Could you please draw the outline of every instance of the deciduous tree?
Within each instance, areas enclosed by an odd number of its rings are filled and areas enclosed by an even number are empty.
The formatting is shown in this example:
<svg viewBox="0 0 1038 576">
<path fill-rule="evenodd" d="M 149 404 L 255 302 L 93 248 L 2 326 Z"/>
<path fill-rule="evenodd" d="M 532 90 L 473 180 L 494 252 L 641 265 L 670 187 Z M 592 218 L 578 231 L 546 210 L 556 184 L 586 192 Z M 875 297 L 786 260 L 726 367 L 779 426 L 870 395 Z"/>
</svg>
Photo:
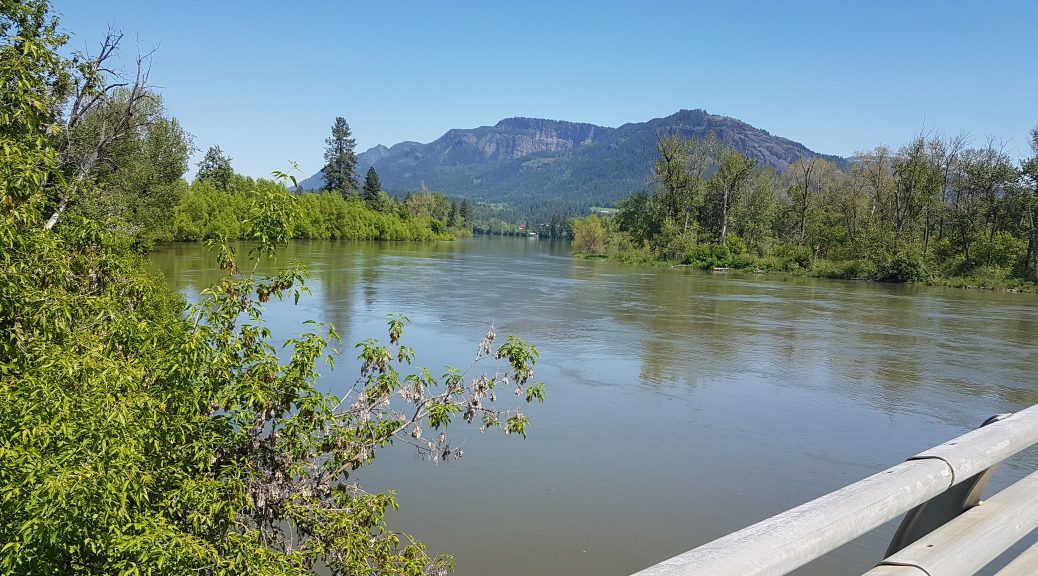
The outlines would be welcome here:
<svg viewBox="0 0 1038 576">
<path fill-rule="evenodd" d="M 1024 180 L 1024 184 L 1030 192 L 1027 215 L 1028 219 L 1028 233 L 1029 237 L 1028 256 L 1027 260 L 1033 267 L 1036 282 L 1038 282 L 1038 126 L 1030 131 L 1030 140 L 1031 156 L 1021 161 L 1021 172 Z"/>
<path fill-rule="evenodd" d="M 56 128 L 65 101 L 55 82 L 67 65 L 56 52 L 63 43 L 45 1 L 0 2 L 0 69 L 10 81 L 0 93 L 0 192 L 0 550 L 0 574 L 239 574 L 303 576 L 319 569 L 335 574 L 427 575 L 449 569 L 450 559 L 430 556 L 422 545 L 387 527 L 384 513 L 395 505 L 393 495 L 364 492 L 352 474 L 389 443 L 410 444 L 421 456 L 439 461 L 459 459 L 463 453 L 444 430 L 457 419 L 523 437 L 529 422 L 520 407 L 497 409 L 496 392 L 504 382 L 525 402 L 543 401 L 545 388 L 532 379 L 537 350 L 510 336 L 500 344 L 492 328 L 478 345 L 469 371 L 448 370 L 442 377 L 409 365 L 416 353 L 404 344 L 405 317 L 390 317 L 388 339 L 361 342 L 361 375 L 342 398 L 324 393 L 315 382 L 323 361 L 330 364 L 338 336 L 333 326 L 317 326 L 299 335 L 275 335 L 263 324 L 263 302 L 304 295 L 306 272 L 293 266 L 269 276 L 251 273 L 261 256 L 270 257 L 292 232 L 298 201 L 280 183 L 266 182 L 239 214 L 253 267 L 241 266 L 232 246 L 213 241 L 224 277 L 189 306 L 128 248 L 125 236 L 68 209 L 76 190 L 96 181 L 102 161 L 117 158 L 146 100 L 134 91 L 120 113 L 111 114 L 100 102 L 79 107 L 76 122 L 89 122 L 97 111 L 100 137 L 66 154 L 69 135 Z M 76 94 L 115 100 L 116 91 L 74 90 Z M 181 163 L 154 159 L 159 171 L 176 172 Z"/>
<path fill-rule="evenodd" d="M 743 192 L 748 182 L 755 164 L 754 160 L 743 155 L 733 148 L 726 146 L 719 153 L 717 159 L 717 170 L 710 179 L 708 187 L 718 208 L 719 215 L 718 234 L 718 244 L 725 244 L 728 232 L 729 213 L 733 200 Z"/>
<path fill-rule="evenodd" d="M 153 119 L 147 112 L 155 109 L 154 103 L 155 95 L 149 91 L 148 82 L 150 71 L 149 54 L 137 55 L 134 72 L 124 81 L 125 75 L 111 68 L 113 58 L 119 48 L 123 35 L 115 31 L 109 31 L 95 55 L 77 54 L 65 65 L 67 78 L 71 78 L 71 88 L 68 94 L 62 91 L 55 91 L 57 109 L 68 109 L 61 119 L 62 125 L 56 143 L 64 184 L 58 191 L 54 210 L 43 226 L 51 230 L 65 211 L 81 195 L 90 193 L 91 178 L 98 167 L 110 161 L 113 148 L 123 140 L 137 133 Z"/>
<path fill-rule="evenodd" d="M 585 218 L 573 220 L 573 237 L 572 246 L 574 251 L 589 255 L 605 255 L 607 236 L 607 231 L 600 218 L 595 215 L 591 215 Z"/>
</svg>

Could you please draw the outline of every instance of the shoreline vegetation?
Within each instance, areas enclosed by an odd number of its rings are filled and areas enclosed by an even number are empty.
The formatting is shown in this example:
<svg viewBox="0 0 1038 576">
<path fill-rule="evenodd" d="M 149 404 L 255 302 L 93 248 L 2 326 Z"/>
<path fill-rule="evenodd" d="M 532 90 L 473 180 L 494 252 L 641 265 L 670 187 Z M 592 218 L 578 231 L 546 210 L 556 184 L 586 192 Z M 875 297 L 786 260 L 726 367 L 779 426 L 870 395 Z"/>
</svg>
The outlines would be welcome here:
<svg viewBox="0 0 1038 576">
<path fill-rule="evenodd" d="M 451 572 L 453 559 L 390 527 L 385 516 L 398 506 L 394 492 L 365 492 L 355 474 L 392 443 L 409 445 L 419 457 L 441 463 L 461 459 L 464 450 L 448 433 L 465 423 L 524 439 L 529 419 L 522 410 L 545 399 L 545 386 L 533 379 L 537 349 L 512 335 L 498 340 L 492 326 L 461 370 L 448 367 L 442 376 L 412 364 L 417 352 L 405 343 L 406 316 L 389 315 L 387 332 L 348 348 L 333 325 L 306 320 L 301 333 L 275 333 L 264 320 L 265 303 L 283 299 L 297 302 L 308 293 L 306 267 L 296 262 L 269 274 L 256 271 L 292 238 L 446 239 L 469 226 L 469 206 L 423 190 L 397 202 L 383 193 L 372 170 L 360 191 L 351 170 L 349 128 L 337 119 L 328 167 L 344 188 L 302 196 L 288 191 L 286 173 L 273 173 L 280 182 L 236 176 L 218 146 L 210 148 L 192 185 L 183 180 L 193 142 L 148 83 L 148 56 L 138 57 L 135 70 L 113 70 L 123 34 L 110 30 L 94 54 L 66 53 L 68 40 L 47 0 L 0 2 L 0 65 L 5 81 L 0 100 L 0 452 L 0 574 L 237 574 L 306 576 L 313 573 L 418 576 Z M 206 240 L 223 274 L 190 304 L 141 255 L 153 243 L 172 239 Z M 317 378 L 333 368 L 340 348 L 361 360 L 360 373 L 341 398 L 322 390 Z M 246 241 L 240 257 L 230 240 Z"/>
<path fill-rule="evenodd" d="M 698 270 L 704 272 L 733 273 L 743 277 L 784 278 L 794 278 L 798 277 L 865 282 L 897 283 L 974 290 L 984 290 L 1023 293 L 1038 293 L 1038 284 L 1019 279 L 1007 279 L 976 277 L 930 277 L 923 280 L 904 282 L 892 282 L 869 277 L 840 275 L 839 271 L 863 266 L 862 262 L 848 262 L 818 261 L 817 268 L 793 270 L 768 270 L 753 266 L 747 267 L 704 267 L 673 261 L 663 260 L 632 253 L 612 255 L 572 252 L 574 257 L 590 260 L 607 260 L 625 264 Z"/>
<path fill-rule="evenodd" d="M 196 181 L 190 185 L 183 184 L 183 193 L 175 210 L 171 225 L 155 232 L 151 237 L 153 242 L 194 241 L 216 238 L 235 240 L 244 238 L 245 227 L 240 217 L 257 198 L 273 195 L 283 197 L 290 208 L 290 239 L 401 240 L 424 241 L 449 240 L 467 235 L 461 221 L 446 225 L 452 203 L 442 194 L 425 192 L 410 195 L 401 203 L 386 196 L 377 208 L 370 207 L 360 196 L 351 197 L 335 192 L 292 193 L 279 183 L 262 179 L 257 181 L 236 175 L 227 190 L 222 190 L 206 181 Z M 438 213 L 448 211 L 446 217 Z"/>
<path fill-rule="evenodd" d="M 919 137 L 895 151 L 882 147 L 856 154 L 844 167 L 822 158 L 801 158 L 782 174 L 747 157 L 713 135 L 700 139 L 659 138 L 653 177 L 655 192 L 636 192 L 617 203 L 614 214 L 595 214 L 571 220 L 574 254 L 586 257 L 604 257 L 617 261 L 828 278 L 1028 292 L 1038 292 L 1038 130 L 1031 130 L 1031 156 L 1014 164 L 1003 148 L 992 143 L 973 148 L 962 138 Z"/>
</svg>

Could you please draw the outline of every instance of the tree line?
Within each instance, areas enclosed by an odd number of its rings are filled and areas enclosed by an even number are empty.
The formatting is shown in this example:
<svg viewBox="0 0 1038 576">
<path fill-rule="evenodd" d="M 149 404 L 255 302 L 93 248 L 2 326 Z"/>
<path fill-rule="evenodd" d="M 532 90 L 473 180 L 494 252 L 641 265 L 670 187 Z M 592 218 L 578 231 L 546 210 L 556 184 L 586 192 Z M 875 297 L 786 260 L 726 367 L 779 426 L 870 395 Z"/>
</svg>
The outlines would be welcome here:
<svg viewBox="0 0 1038 576">
<path fill-rule="evenodd" d="M 183 241 L 213 239 L 241 239 L 246 226 L 240 216 L 256 198 L 277 194 L 290 196 L 292 207 L 290 237 L 298 239 L 343 239 L 416 240 L 421 241 L 450 239 L 465 232 L 460 208 L 469 209 L 467 205 L 460 207 L 441 194 L 424 191 L 410 195 L 403 201 L 396 201 L 382 191 L 375 170 L 369 170 L 363 190 L 326 190 L 319 192 L 289 192 L 281 182 L 265 179 L 255 180 L 235 173 L 231 167 L 231 159 L 216 146 L 211 148 L 199 164 L 195 180 L 190 184 L 181 182 L 173 218 L 157 224 L 151 230 L 157 239 Z"/>
<path fill-rule="evenodd" d="M 443 240 L 466 234 L 472 218 L 472 206 L 423 189 L 399 201 L 386 195 L 373 168 L 369 169 L 362 188 L 358 190 L 348 125 L 338 117 L 329 141 L 329 163 L 325 168 L 333 183 L 320 193 L 290 193 L 283 182 L 272 179 L 254 179 L 235 173 L 230 157 L 217 145 L 210 147 L 198 165 L 194 182 L 184 180 L 194 143 L 192 137 L 163 109 L 161 97 L 147 89 L 115 87 L 109 97 L 99 98 L 92 110 L 72 110 L 83 118 L 69 118 L 62 152 L 76 190 L 66 198 L 54 199 L 54 221 L 68 210 L 74 217 L 91 219 L 128 234 L 141 249 L 164 241 L 192 241 L 219 238 L 228 240 L 241 239 L 246 224 L 240 216 L 258 197 L 273 194 L 291 195 L 292 219 L 291 238 L 305 239 Z M 102 134 L 121 114 L 126 118 L 119 134 Z"/>
<path fill-rule="evenodd" d="M 845 169 L 824 158 L 810 157 L 799 160 L 781 174 L 752 160 L 712 135 L 702 139 L 658 138 L 653 192 L 636 192 L 617 203 L 614 217 L 590 216 L 573 222 L 575 251 L 638 260 L 664 260 L 702 268 L 718 267 L 805 273 L 828 277 L 1010 287 L 1038 281 L 1038 130 L 1031 131 L 1031 156 L 1015 163 L 995 141 L 972 147 L 966 139 L 920 136 L 896 150 L 881 146 L 855 155 Z"/>
</svg>

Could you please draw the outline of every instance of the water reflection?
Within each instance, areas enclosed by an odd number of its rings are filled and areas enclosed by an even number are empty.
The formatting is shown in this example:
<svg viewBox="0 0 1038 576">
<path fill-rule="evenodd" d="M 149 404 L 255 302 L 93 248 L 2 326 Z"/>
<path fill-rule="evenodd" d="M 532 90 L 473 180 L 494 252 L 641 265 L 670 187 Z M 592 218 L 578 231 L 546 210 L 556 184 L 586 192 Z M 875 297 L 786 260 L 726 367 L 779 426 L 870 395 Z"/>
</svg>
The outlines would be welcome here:
<svg viewBox="0 0 1038 576">
<path fill-rule="evenodd" d="M 530 411 L 534 424 L 526 442 L 458 428 L 468 457 L 458 465 L 430 466 L 403 450 L 385 450 L 361 478 L 373 489 L 399 489 L 402 507 L 393 520 L 438 549 L 457 553 L 459 574 L 626 574 L 876 472 L 972 428 L 991 414 L 1016 410 L 1038 401 L 1033 341 L 1038 322 L 1038 300 L 1035 296 L 839 282 L 729 275 L 571 259 L 565 244 L 513 239 L 479 238 L 457 242 L 429 244 L 324 242 L 293 243 L 281 260 L 303 259 L 314 273 L 314 296 L 297 307 L 271 304 L 271 328 L 293 330 L 307 317 L 337 323 L 346 338 L 344 359 L 327 381 L 330 390 L 354 379 L 353 342 L 383 334 L 386 313 L 406 313 L 413 321 L 405 336 L 418 353 L 417 363 L 439 373 L 443 364 L 466 365 L 488 324 L 539 346 L 538 377 L 548 383 L 549 402 Z M 210 257 L 197 245 L 170 245 L 158 249 L 152 258 L 178 288 L 192 294 L 219 276 Z M 884 550 L 893 525 L 852 543 L 797 574 L 864 573 Z M 1038 465 L 1034 449 L 1008 463 L 994 484 L 999 487 Z"/>
</svg>

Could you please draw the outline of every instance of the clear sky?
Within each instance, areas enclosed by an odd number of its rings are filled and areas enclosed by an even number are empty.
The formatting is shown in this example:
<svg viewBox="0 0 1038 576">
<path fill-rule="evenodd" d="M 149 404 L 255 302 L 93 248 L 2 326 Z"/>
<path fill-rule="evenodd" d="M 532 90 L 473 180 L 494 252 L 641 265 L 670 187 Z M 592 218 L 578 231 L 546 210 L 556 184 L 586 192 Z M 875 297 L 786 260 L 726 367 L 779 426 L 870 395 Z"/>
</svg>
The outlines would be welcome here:
<svg viewBox="0 0 1038 576">
<path fill-rule="evenodd" d="M 1038 1 L 887 1 L 849 2 L 535 1 L 369 0 L 362 2 L 53 0 L 74 48 L 94 48 L 110 25 L 127 33 L 123 57 L 155 48 L 151 79 L 165 98 L 166 107 L 194 136 L 197 152 L 190 170 L 208 147 L 217 143 L 232 157 L 235 170 L 258 178 L 297 160 L 305 178 L 322 167 L 324 143 L 336 116 L 346 117 L 360 150 L 410 140 L 429 143 L 449 129 L 493 124 L 504 117 L 527 116 L 618 126 L 695 108 L 734 117 L 824 153 L 844 155 L 879 145 L 899 146 L 921 131 L 970 136 L 979 144 L 996 137 L 1015 157 L 1028 153 L 1027 133 L 1038 121 Z"/>
</svg>

